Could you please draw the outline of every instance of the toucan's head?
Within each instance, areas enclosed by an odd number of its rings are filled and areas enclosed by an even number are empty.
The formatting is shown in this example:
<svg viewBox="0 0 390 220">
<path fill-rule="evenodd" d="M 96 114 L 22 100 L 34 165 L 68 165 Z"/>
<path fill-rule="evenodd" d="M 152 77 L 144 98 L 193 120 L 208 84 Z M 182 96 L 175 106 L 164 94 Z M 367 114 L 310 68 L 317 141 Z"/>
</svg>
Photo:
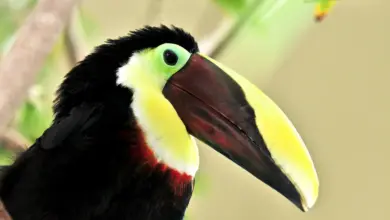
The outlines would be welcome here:
<svg viewBox="0 0 390 220">
<path fill-rule="evenodd" d="M 199 52 L 197 44 L 191 35 L 178 28 L 159 27 L 148 27 L 132 32 L 128 36 L 115 40 L 111 40 L 101 46 L 70 72 L 60 89 L 60 98 L 56 107 L 57 118 L 69 111 L 70 106 L 86 100 L 94 100 L 98 96 L 109 96 L 113 99 L 118 99 L 108 91 L 113 91 L 117 88 L 127 88 L 132 94 L 130 106 L 138 123 L 143 131 L 149 146 L 160 161 L 179 171 L 194 175 L 199 165 L 198 150 L 192 136 L 202 141 L 240 166 L 286 197 L 302 210 L 306 211 L 313 206 L 317 199 L 319 183 L 314 165 L 302 139 L 290 121 L 278 106 L 267 96 L 243 77 L 220 63 Z M 126 103 L 130 100 L 120 100 Z"/>
</svg>

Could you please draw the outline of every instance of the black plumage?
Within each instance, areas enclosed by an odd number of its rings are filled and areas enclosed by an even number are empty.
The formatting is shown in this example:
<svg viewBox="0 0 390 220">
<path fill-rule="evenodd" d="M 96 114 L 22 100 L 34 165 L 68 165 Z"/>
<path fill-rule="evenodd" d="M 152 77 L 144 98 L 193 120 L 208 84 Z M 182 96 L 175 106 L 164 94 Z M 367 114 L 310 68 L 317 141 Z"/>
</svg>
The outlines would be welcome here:
<svg viewBox="0 0 390 220">
<path fill-rule="evenodd" d="M 119 39 L 109 40 L 84 59 L 67 74 L 57 93 L 54 108 L 54 122 L 33 145 L 18 157 L 14 163 L 3 171 L 0 184 L 0 196 L 14 220 L 108 220 L 139 220 L 177 220 L 182 219 L 193 190 L 193 181 L 181 183 L 182 193 L 178 194 L 170 185 L 171 171 L 161 172 L 159 168 L 147 166 L 141 155 L 143 145 L 142 134 L 137 126 L 132 111 L 129 107 L 132 100 L 132 91 L 116 84 L 116 73 L 118 68 L 125 64 L 134 52 L 149 48 L 153 48 L 165 43 L 176 43 L 191 52 L 198 52 L 197 44 L 191 35 L 176 27 L 169 28 L 165 26 L 153 27 L 148 26 Z"/>
</svg>

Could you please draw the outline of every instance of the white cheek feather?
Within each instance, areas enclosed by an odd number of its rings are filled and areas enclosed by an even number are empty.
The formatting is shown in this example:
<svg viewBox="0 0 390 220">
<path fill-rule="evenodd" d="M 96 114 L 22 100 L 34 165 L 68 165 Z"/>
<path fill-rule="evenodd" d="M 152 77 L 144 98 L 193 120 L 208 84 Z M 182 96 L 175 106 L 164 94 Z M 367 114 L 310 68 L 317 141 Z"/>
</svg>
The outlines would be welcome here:
<svg viewBox="0 0 390 220">
<path fill-rule="evenodd" d="M 139 57 L 139 54 L 136 53 L 130 58 L 128 62 L 117 70 L 117 85 L 122 85 L 130 88 L 134 88 L 134 86 L 133 84 L 135 83 L 133 79 L 134 78 L 138 68 L 142 65 L 141 60 Z"/>
<path fill-rule="evenodd" d="M 127 76 L 128 78 L 127 74 L 129 69 L 128 65 L 123 65 L 125 66 L 120 67 L 117 72 L 117 82 L 116 80 L 117 85 L 125 85 L 127 81 Z"/>
</svg>

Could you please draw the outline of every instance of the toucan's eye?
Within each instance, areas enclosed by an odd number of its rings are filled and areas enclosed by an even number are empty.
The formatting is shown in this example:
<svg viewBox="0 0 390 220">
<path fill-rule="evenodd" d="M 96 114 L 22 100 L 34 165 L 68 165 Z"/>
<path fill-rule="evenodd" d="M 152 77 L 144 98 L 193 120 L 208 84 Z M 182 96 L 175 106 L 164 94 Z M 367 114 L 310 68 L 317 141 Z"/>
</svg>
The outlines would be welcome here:
<svg viewBox="0 0 390 220">
<path fill-rule="evenodd" d="M 191 54 L 184 48 L 178 45 L 170 43 L 165 43 L 150 51 L 151 56 L 150 60 L 155 62 L 151 63 L 156 71 L 163 76 L 165 80 L 172 76 L 172 75 L 176 73 L 187 63 L 190 58 Z"/>
<path fill-rule="evenodd" d="M 164 60 L 167 65 L 173 66 L 177 64 L 178 60 L 178 58 L 177 54 L 173 51 L 169 49 L 166 49 L 163 54 Z"/>
</svg>

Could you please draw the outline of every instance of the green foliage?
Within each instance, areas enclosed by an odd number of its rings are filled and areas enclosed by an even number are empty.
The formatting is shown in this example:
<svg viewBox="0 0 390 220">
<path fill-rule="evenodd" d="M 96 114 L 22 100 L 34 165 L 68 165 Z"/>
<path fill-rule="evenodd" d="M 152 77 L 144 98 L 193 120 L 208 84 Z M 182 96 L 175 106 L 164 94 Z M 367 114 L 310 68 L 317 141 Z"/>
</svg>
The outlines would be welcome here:
<svg viewBox="0 0 390 220">
<path fill-rule="evenodd" d="M 214 2 L 218 4 L 222 9 L 231 14 L 237 14 L 241 13 L 244 9 L 246 9 L 251 2 L 251 0 L 214 0 Z"/>
<path fill-rule="evenodd" d="M 23 22 L 33 6 L 36 4 L 37 0 L 20 0 L 14 1 L 8 0 L 0 1 L 0 46 L 0 58 L 8 49 L 12 43 L 15 33 L 19 27 Z M 13 153 L 2 146 L 0 146 L 0 165 L 10 164 L 13 160 Z"/>
<path fill-rule="evenodd" d="M 0 6 L 0 14 L 2 15 L 1 19 L 0 38 L 0 48 L 3 50 L 4 47 L 7 42 L 7 40 L 11 37 L 15 27 L 15 23 L 10 13 L 8 13 L 7 8 L 3 6 Z"/>
<path fill-rule="evenodd" d="M 96 34 L 97 30 L 99 29 L 98 25 L 95 20 L 93 20 L 91 15 L 87 12 L 89 11 L 82 9 L 84 8 L 79 8 L 79 14 L 80 18 L 79 20 L 81 24 L 81 25 L 84 29 L 85 33 L 92 36 L 92 35 Z"/>
<path fill-rule="evenodd" d="M 9 44 L 12 39 L 13 34 L 24 20 L 27 14 L 37 1 L 35 0 L 12 0 L 14 1 L 8 0 L 8 1 L 4 0 L 0 2 L 0 16 L 1 14 L 0 21 L 0 51 L 4 51 L 5 47 Z"/>
<path fill-rule="evenodd" d="M 47 113 L 47 108 L 40 109 L 35 103 L 31 101 L 27 101 L 22 107 L 20 111 L 19 110 L 18 124 L 18 130 L 28 139 L 32 141 L 41 135 L 46 128 L 50 125 L 51 121 L 51 113 Z"/>
<path fill-rule="evenodd" d="M 11 163 L 12 163 L 14 154 L 10 151 L 5 149 L 4 147 L 0 145 L 0 166 L 3 165 L 7 165 Z"/>
<path fill-rule="evenodd" d="M 17 113 L 15 122 L 17 129 L 22 135 L 32 142 L 42 134 L 46 128 L 50 126 L 53 117 L 52 110 L 52 105 L 53 93 L 55 92 L 55 88 L 52 84 L 63 74 L 55 74 L 61 71 L 58 66 L 58 64 L 63 55 L 63 51 L 62 41 L 59 40 L 46 60 L 37 78 L 37 83 L 33 87 L 29 89 L 29 94 L 26 100 Z"/>
<path fill-rule="evenodd" d="M 50 126 L 53 117 L 52 110 L 52 101 L 58 84 L 69 67 L 70 66 L 64 67 L 64 61 L 67 57 L 63 37 L 62 35 L 51 51 L 38 75 L 36 83 L 28 92 L 29 94 L 25 102 L 18 111 L 14 122 L 16 129 L 25 137 L 32 142 L 41 135 L 46 128 Z M 23 5 L 24 7 L 18 7 L 18 10 L 13 10 L 10 4 L 4 5 L 0 10 L 4 9 L 7 12 L 5 18 L 1 17 L 0 22 L 6 24 L 8 28 L 8 30 L 0 29 L 0 45 L 3 45 L 3 51 L 10 42 L 14 33 L 21 24 L 21 22 L 15 22 L 14 17 L 21 17 L 20 13 L 27 14 L 37 0 L 23 0 L 27 3 Z M 80 14 L 79 21 L 84 29 L 85 34 L 91 34 L 90 32 L 97 30 L 97 25 L 83 10 L 79 10 Z M 21 8 L 25 9 L 21 12 Z"/>
</svg>

